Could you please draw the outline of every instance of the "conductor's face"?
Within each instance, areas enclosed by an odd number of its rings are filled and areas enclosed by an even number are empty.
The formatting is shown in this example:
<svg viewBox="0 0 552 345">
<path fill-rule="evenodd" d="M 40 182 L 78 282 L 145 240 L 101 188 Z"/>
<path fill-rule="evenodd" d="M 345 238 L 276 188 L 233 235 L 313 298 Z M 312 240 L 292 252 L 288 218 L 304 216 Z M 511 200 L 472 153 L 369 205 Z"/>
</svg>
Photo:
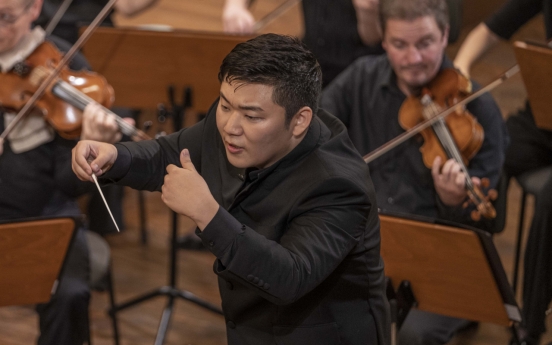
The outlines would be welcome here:
<svg viewBox="0 0 552 345">
<path fill-rule="evenodd" d="M 270 166 L 291 151 L 298 143 L 295 139 L 292 126 L 285 126 L 285 109 L 272 101 L 273 86 L 258 84 L 245 84 L 235 80 L 231 83 L 223 81 L 221 85 L 219 102 L 216 114 L 217 126 L 226 150 L 229 162 L 234 166 L 240 168 L 246 168 L 253 167 L 261 169 Z"/>
</svg>

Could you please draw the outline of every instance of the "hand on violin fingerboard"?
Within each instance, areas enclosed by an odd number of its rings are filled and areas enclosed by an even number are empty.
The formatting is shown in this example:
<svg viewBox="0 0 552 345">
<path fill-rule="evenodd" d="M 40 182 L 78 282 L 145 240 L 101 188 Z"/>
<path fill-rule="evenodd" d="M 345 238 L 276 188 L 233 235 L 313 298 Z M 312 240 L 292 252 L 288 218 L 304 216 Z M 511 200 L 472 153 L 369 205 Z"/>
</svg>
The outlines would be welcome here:
<svg viewBox="0 0 552 345">
<path fill-rule="evenodd" d="M 441 162 L 441 157 L 436 157 L 432 166 L 432 175 L 436 191 L 443 204 L 453 207 L 461 205 L 467 197 L 466 184 L 466 175 L 462 172 L 459 164 L 453 159 L 448 159 L 440 170 Z M 476 185 L 480 186 L 480 180 L 475 177 L 471 179 Z"/>
<path fill-rule="evenodd" d="M 122 137 L 122 133 L 120 132 L 118 124 L 113 116 L 104 112 L 99 104 L 95 103 L 91 103 L 84 108 L 83 117 L 81 140 L 92 140 L 110 143 L 114 143 L 120 141 Z M 134 119 L 125 119 L 123 120 L 129 122 L 129 124 L 134 125 Z"/>
</svg>

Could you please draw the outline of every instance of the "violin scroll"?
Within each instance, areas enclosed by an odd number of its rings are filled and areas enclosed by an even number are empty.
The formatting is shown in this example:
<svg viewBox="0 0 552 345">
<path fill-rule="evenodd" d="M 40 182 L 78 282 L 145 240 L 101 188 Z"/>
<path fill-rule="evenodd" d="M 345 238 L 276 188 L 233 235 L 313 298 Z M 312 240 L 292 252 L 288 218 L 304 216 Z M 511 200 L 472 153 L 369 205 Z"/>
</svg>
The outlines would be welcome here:
<svg viewBox="0 0 552 345">
<path fill-rule="evenodd" d="M 494 219 L 496 216 L 496 211 L 494 207 L 491 202 L 497 199 L 498 195 L 497 191 L 493 189 L 488 190 L 487 195 L 483 193 L 482 189 L 476 186 L 472 186 L 474 187 L 467 190 L 469 199 L 465 202 L 462 207 L 467 208 L 471 203 L 477 206 L 470 214 L 471 219 L 475 221 L 479 221 L 482 217 L 488 219 Z M 485 189 L 489 187 L 490 183 L 488 178 L 481 178 L 481 187 Z"/>
</svg>

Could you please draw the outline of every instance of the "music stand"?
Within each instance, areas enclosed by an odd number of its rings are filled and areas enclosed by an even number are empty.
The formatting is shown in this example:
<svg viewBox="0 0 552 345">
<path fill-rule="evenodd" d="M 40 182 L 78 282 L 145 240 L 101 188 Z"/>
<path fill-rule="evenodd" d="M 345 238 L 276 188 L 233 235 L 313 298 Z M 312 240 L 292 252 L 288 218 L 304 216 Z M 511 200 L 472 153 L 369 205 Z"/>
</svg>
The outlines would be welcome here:
<svg viewBox="0 0 552 345">
<path fill-rule="evenodd" d="M 411 292 L 413 296 L 400 296 L 404 300 L 413 300 L 419 310 L 476 321 L 493 323 L 511 327 L 516 337 L 514 325 L 521 322 L 521 315 L 498 255 L 492 241 L 491 235 L 479 230 L 459 225 L 439 224 L 434 220 L 400 216 L 380 215 L 381 228 L 381 254 L 385 264 L 385 275 L 390 278 L 395 290 Z M 410 286 L 404 286 L 404 282 L 408 282 Z M 407 311 L 401 316 L 406 317 Z"/>
<path fill-rule="evenodd" d="M 552 103 L 550 95 L 550 90 L 552 90 L 552 49 L 546 45 L 535 43 L 517 41 L 513 44 L 515 54 L 526 89 L 528 94 L 528 98 L 536 125 L 540 128 L 545 130 L 552 131 L 552 117 L 550 110 Z"/>
<path fill-rule="evenodd" d="M 83 52 L 95 71 L 103 75 L 114 88 L 116 96 L 115 105 L 133 108 L 155 109 L 160 102 L 171 103 L 174 115 L 173 124 L 177 127 L 182 121 L 181 117 L 192 102 L 196 111 L 206 113 L 219 94 L 218 70 L 223 59 L 237 45 L 251 37 L 184 31 L 159 32 L 125 28 L 98 28 L 83 48 Z M 222 314 L 220 308 L 202 300 L 188 291 L 179 290 L 176 286 L 176 267 L 178 215 L 172 212 L 172 224 L 169 284 L 115 307 L 111 314 L 158 296 L 168 296 L 168 303 L 163 312 L 155 342 L 156 345 L 163 344 L 170 320 L 175 298 L 182 298 L 216 313 Z M 183 101 L 182 105 L 177 105 L 174 99 L 174 92 L 178 94 L 194 94 L 193 102 L 189 97 Z"/>
<path fill-rule="evenodd" d="M 62 217 L 64 218 L 45 218 L 4 222 L 0 223 L 0 273 L 0 306 L 35 304 L 48 302 L 59 284 L 59 279 L 65 259 L 75 233 L 76 223 L 73 218 Z"/>
</svg>

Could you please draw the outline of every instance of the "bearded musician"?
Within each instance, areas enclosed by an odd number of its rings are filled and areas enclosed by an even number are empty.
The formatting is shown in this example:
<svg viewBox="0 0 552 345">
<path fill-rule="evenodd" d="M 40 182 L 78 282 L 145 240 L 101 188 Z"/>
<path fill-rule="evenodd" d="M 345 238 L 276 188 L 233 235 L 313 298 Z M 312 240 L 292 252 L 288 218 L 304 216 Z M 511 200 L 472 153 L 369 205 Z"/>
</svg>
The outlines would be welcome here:
<svg viewBox="0 0 552 345">
<path fill-rule="evenodd" d="M 379 9 L 385 55 L 364 57 L 359 59 L 335 79 L 324 91 L 321 98 L 321 107 L 340 118 L 346 125 L 354 145 L 363 156 L 404 132 L 398 121 L 399 110 L 407 97 L 419 95 L 421 88 L 436 77 L 441 70 L 452 67 L 451 61 L 444 55 L 449 28 L 446 0 L 381 0 Z M 422 136 L 416 136 L 370 163 L 370 172 L 376 190 L 378 205 L 381 210 L 439 218 L 484 227 L 483 222 L 473 224 L 462 205 L 467 198 L 465 176 L 456 160 L 443 161 L 437 156 L 429 170 L 424 164 L 419 150 L 422 144 Z M 481 148 L 469 162 L 467 167 L 474 183 L 479 184 L 479 178 L 489 177 L 491 187 L 496 186 L 504 160 L 508 137 L 500 112 L 490 95 L 485 94 L 466 106 L 484 129 L 484 138 Z M 449 341 L 455 331 L 465 325 L 464 321 L 439 315 L 413 310 L 406 319 L 399 333 L 399 342 L 406 344 L 443 344 Z"/>
<path fill-rule="evenodd" d="M 61 138 L 40 115 L 31 113 L 14 128 L 3 144 L 3 153 L 0 157 L 0 220 L 20 219 L 29 217 L 63 215 L 79 215 L 80 213 L 75 201 L 76 197 L 90 190 L 92 186 L 78 180 L 71 171 L 71 150 L 76 141 Z M 72 247 L 68 254 L 66 266 L 57 291 L 49 303 L 38 305 L 40 333 L 37 344 L 68 345 L 82 345 L 86 338 L 89 296 L 88 279 L 88 251 L 83 230 L 79 229 Z M 43 30 L 39 27 L 31 29 L 32 23 L 39 15 L 43 0 L 0 0 L 0 65 L 2 74 L 9 73 L 30 55 L 46 40 L 53 42 L 62 51 L 67 50 L 69 44 L 55 37 L 45 37 Z M 83 118 L 81 138 L 113 143 L 119 141 L 121 137 L 114 119 L 102 113 L 98 115 L 90 114 Z M 15 116 L 12 110 L 0 109 L 0 129 L 2 132 Z M 83 57 L 77 55 L 69 68 L 78 70 L 88 67 Z"/>
</svg>

